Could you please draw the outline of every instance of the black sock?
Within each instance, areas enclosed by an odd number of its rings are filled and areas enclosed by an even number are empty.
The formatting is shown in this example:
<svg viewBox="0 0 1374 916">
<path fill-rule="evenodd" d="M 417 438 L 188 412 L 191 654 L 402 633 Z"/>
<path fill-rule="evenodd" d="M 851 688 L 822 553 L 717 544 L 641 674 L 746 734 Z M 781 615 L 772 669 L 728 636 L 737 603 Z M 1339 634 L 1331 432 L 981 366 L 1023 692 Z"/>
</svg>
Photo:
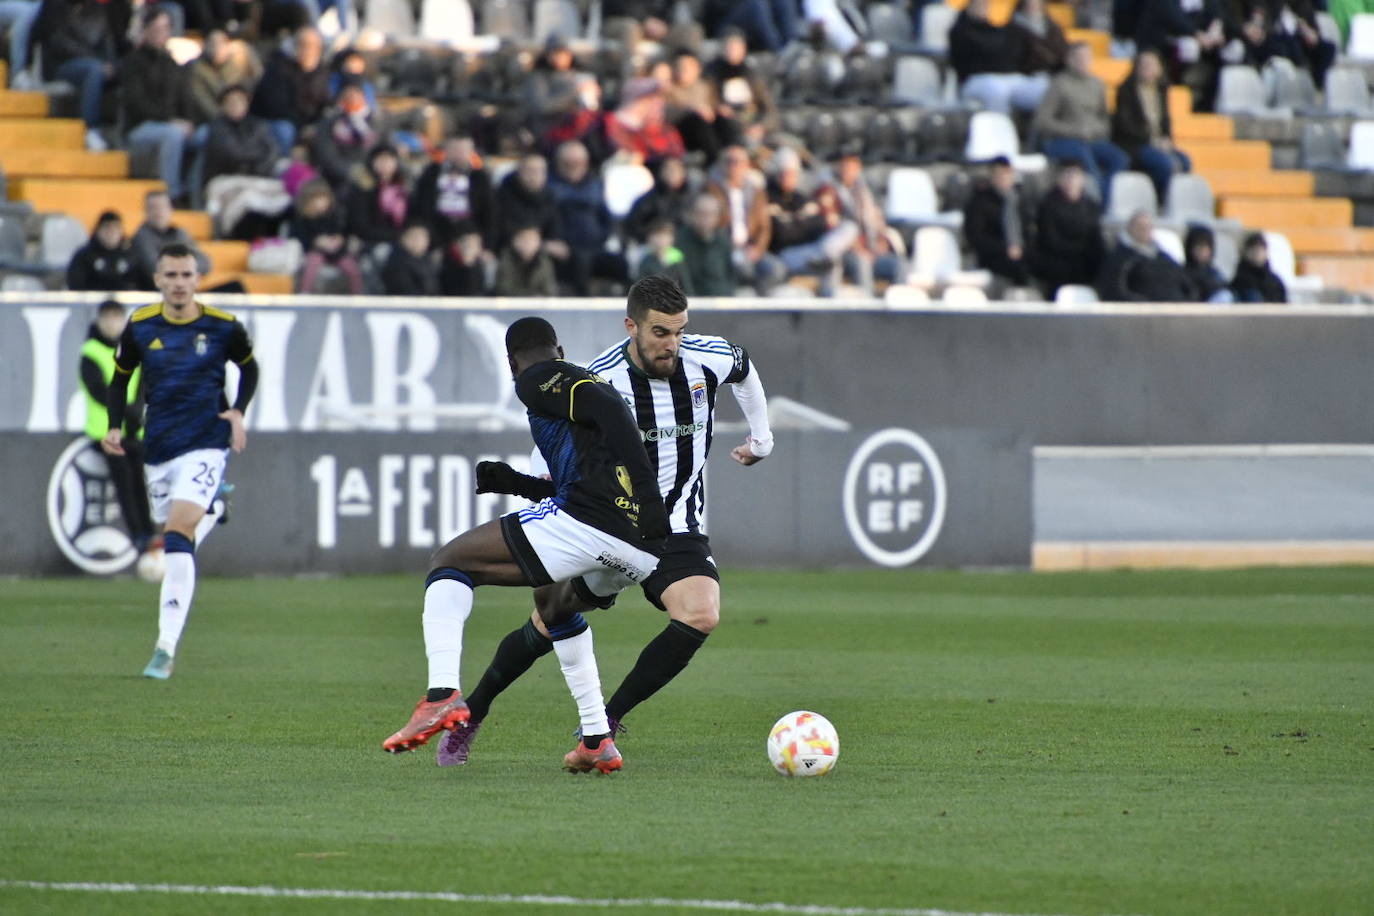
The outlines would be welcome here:
<svg viewBox="0 0 1374 916">
<path fill-rule="evenodd" d="M 592 750 L 596 749 L 604 738 L 609 737 L 609 734 L 603 734 L 599 735 L 583 735 L 582 742 L 587 749 Z"/>
<path fill-rule="evenodd" d="M 455 688 L 442 687 L 444 688 L 429 688 L 426 697 L 426 702 L 432 703 L 447 700 L 455 692 Z"/>
<path fill-rule="evenodd" d="M 659 690 L 684 669 L 709 635 L 678 621 L 671 621 L 668 626 L 645 647 L 632 670 L 628 674 L 607 705 L 608 716 L 617 720 L 623 719 L 628 712 Z"/>
<path fill-rule="evenodd" d="M 541 657 L 552 651 L 554 643 L 537 630 L 532 621 L 526 621 L 523 627 L 506 635 L 500 643 L 491 662 L 467 700 L 471 717 L 470 721 L 477 722 L 485 718 L 494 699 L 523 674 Z"/>
</svg>

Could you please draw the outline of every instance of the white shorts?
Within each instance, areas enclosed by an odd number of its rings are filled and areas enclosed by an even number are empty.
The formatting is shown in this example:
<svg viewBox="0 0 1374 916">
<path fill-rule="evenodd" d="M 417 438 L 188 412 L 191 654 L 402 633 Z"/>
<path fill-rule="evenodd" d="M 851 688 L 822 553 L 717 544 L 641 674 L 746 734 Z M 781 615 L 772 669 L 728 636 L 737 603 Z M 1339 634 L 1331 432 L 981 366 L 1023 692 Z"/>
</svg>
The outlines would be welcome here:
<svg viewBox="0 0 1374 916">
<path fill-rule="evenodd" d="M 145 471 L 152 519 L 159 524 L 167 522 L 172 501 L 192 502 L 209 510 L 219 490 L 228 456 L 228 449 L 200 449 L 188 452 L 160 464 L 146 466 Z"/>
<path fill-rule="evenodd" d="M 645 579 L 659 562 L 655 555 L 576 519 L 563 510 L 549 497 L 524 509 L 501 518 L 501 525 L 504 537 L 516 560 L 535 587 L 581 577 L 597 595 L 612 595 Z"/>
</svg>

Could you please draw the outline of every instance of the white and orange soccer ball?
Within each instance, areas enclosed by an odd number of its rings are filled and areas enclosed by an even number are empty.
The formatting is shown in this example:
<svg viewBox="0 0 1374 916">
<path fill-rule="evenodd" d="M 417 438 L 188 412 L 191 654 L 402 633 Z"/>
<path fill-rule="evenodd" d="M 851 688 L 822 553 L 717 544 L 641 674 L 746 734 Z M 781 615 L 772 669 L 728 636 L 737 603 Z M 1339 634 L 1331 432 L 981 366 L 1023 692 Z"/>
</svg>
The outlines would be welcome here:
<svg viewBox="0 0 1374 916">
<path fill-rule="evenodd" d="M 824 775 L 834 768 L 839 752 L 839 740 L 835 727 L 824 717 L 811 711 L 794 711 L 780 718 L 771 729 L 767 742 L 767 749 L 770 760 L 777 771 L 785 776 L 806 777 Z"/>
</svg>

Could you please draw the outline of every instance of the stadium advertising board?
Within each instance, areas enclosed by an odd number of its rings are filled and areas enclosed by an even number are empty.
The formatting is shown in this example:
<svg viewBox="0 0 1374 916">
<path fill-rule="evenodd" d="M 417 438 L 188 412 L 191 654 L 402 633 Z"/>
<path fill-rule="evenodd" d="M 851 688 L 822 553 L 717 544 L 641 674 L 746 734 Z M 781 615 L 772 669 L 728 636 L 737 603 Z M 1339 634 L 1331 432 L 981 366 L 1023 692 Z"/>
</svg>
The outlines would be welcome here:
<svg viewBox="0 0 1374 916">
<path fill-rule="evenodd" d="M 742 469 L 717 448 L 708 473 L 707 526 L 722 565 L 1025 566 L 1030 550 L 1030 457 L 1025 440 L 984 430 L 884 430 L 848 432 L 780 432 L 774 455 L 753 469 Z M 227 524 L 214 531 L 206 549 L 207 570 L 228 574 L 424 571 L 430 552 L 460 531 L 523 505 L 515 498 L 473 493 L 475 463 L 492 458 L 527 468 L 529 436 L 515 432 L 448 434 L 394 433 L 263 434 L 253 439 L 247 452 L 231 459 L 226 477 L 237 484 Z M 17 484 L 2 519 L 8 544 L 0 568 L 4 574 L 113 573 L 129 569 L 135 560 L 102 459 L 86 441 L 62 433 L 6 437 L 5 462 Z"/>
</svg>

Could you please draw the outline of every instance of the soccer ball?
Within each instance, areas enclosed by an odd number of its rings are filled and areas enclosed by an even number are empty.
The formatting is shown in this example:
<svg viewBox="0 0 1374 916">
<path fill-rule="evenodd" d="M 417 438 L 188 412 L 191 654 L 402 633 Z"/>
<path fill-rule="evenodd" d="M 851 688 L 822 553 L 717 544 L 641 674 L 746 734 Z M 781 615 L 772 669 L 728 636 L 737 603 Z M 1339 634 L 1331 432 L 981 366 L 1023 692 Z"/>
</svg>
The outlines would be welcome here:
<svg viewBox="0 0 1374 916">
<path fill-rule="evenodd" d="M 786 776 L 805 777 L 824 775 L 834 768 L 839 752 L 839 739 L 834 727 L 824 716 L 808 711 L 795 711 L 784 716 L 774 724 L 767 740 L 767 749 L 770 761 L 778 772 Z"/>
<path fill-rule="evenodd" d="M 160 549 L 153 549 L 140 554 L 136 564 L 137 575 L 143 580 L 150 583 L 160 583 L 164 576 L 166 567 L 165 552 Z"/>
</svg>

